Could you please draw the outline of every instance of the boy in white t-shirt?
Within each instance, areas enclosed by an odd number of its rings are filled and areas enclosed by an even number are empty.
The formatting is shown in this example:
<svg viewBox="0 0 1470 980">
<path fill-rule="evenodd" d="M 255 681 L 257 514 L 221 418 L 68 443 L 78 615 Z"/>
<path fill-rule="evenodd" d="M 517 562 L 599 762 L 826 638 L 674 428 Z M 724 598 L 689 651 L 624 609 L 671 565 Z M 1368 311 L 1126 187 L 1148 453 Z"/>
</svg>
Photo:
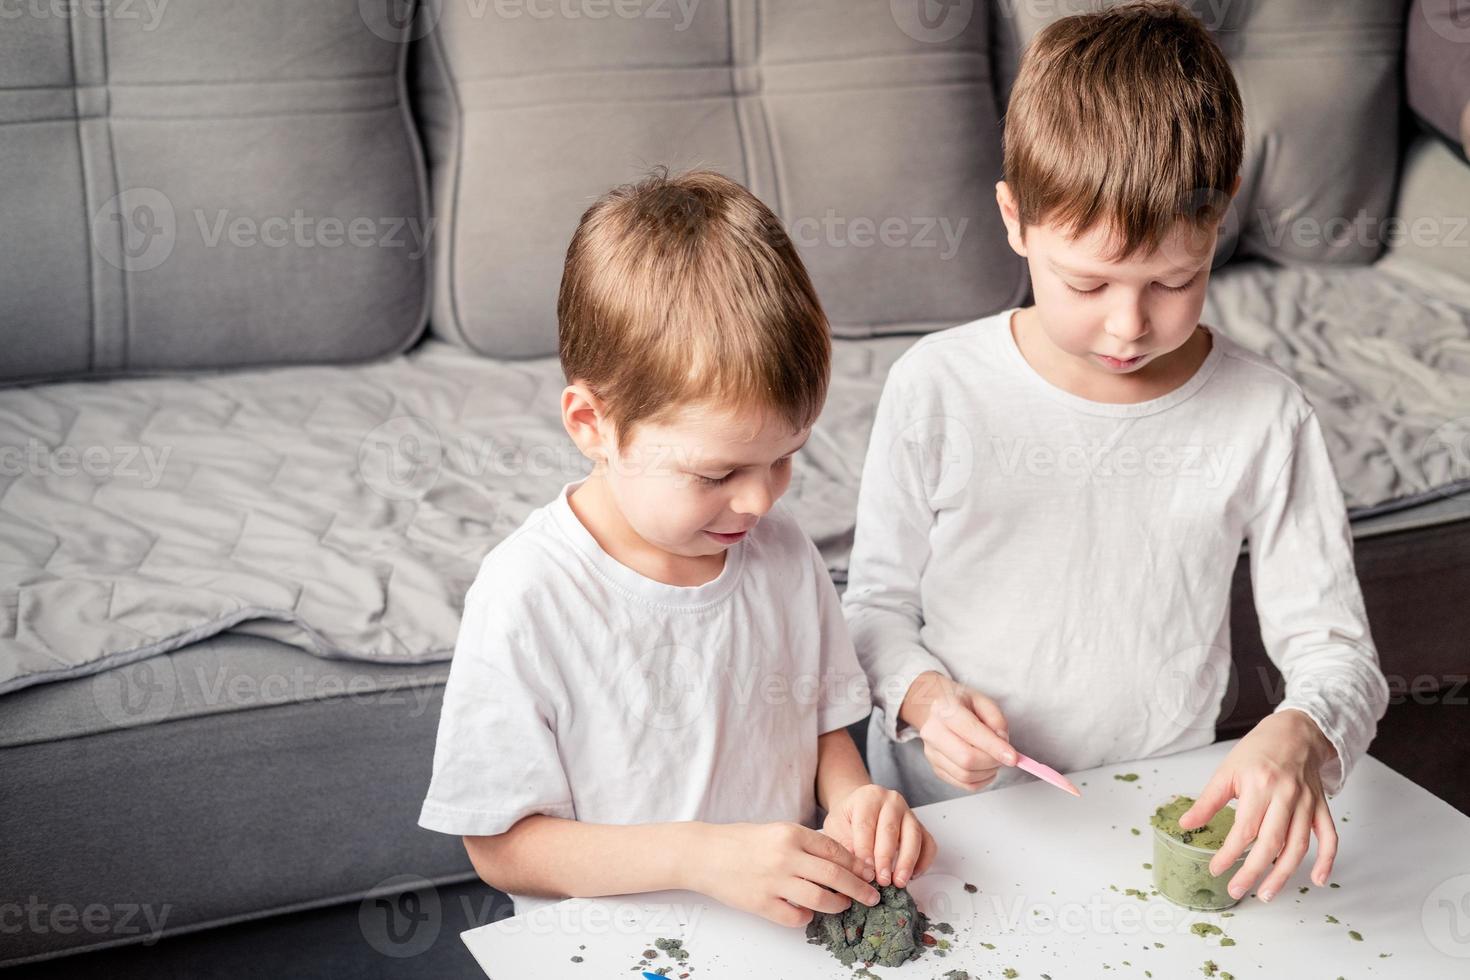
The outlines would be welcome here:
<svg viewBox="0 0 1470 980">
<path fill-rule="evenodd" d="M 1172 3 L 1125 6 L 1059 20 L 1040 33 L 1025 54 L 1005 119 L 1004 174 L 996 195 L 1012 248 L 1028 260 L 1036 304 L 925 337 L 893 365 L 881 397 L 864 471 L 844 610 L 876 699 L 867 755 L 875 777 L 918 805 L 1028 778 L 1013 766 L 1016 750 L 1067 771 L 1208 745 L 1230 683 L 1230 584 L 1245 542 L 1265 649 L 1285 675 L 1285 699 L 1234 747 L 1180 824 L 1198 828 L 1234 797 L 1238 816 L 1211 869 L 1219 875 L 1255 841 L 1229 891 L 1272 899 L 1318 837 L 1314 882 L 1330 875 L 1337 839 L 1327 802 L 1372 738 L 1388 699 L 1355 575 L 1347 519 L 1318 421 L 1299 387 L 1279 368 L 1199 324 L 1219 229 L 1240 182 L 1244 116 L 1232 69 L 1194 16 Z"/>
<path fill-rule="evenodd" d="M 713 172 L 663 173 L 611 192 L 585 212 L 568 250 L 558 305 L 560 356 L 568 384 L 560 396 L 564 427 L 594 467 L 590 476 L 567 485 L 486 556 L 469 591 L 444 698 L 430 787 L 418 821 L 426 828 L 461 836 L 481 878 L 511 895 L 520 914 L 565 896 L 600 896 L 686 887 L 786 926 L 803 927 L 814 914 L 880 900 L 873 883 L 905 885 L 933 862 L 935 843 L 898 793 L 872 784 L 845 726 L 869 715 L 871 698 L 823 558 L 778 499 L 790 485 L 792 457 L 804 444 L 825 400 L 830 364 L 830 329 L 804 268 L 776 217 L 743 187 Z"/>
</svg>

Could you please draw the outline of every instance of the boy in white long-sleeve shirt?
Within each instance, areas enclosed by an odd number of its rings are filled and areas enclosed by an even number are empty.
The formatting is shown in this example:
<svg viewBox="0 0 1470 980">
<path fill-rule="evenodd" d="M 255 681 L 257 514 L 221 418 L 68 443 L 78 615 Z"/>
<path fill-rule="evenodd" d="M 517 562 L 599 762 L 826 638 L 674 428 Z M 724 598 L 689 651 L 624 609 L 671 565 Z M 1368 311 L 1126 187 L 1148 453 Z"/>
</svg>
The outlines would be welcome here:
<svg viewBox="0 0 1470 980">
<path fill-rule="evenodd" d="M 1337 839 L 1327 802 L 1372 738 L 1388 698 L 1357 585 L 1344 505 L 1313 410 L 1291 377 L 1199 323 L 1220 225 L 1239 185 L 1244 127 L 1239 92 L 1224 56 L 1195 18 L 1173 4 L 1153 3 L 1061 19 L 1039 34 L 1024 57 L 1005 120 L 1005 176 L 996 194 L 1012 247 L 1028 260 L 1036 302 L 921 339 L 894 365 L 882 393 L 862 480 L 844 611 L 876 700 L 868 754 L 873 776 L 917 805 L 1027 778 L 1013 767 L 1016 749 L 1067 771 L 1210 744 L 1230 676 L 1229 585 L 1245 542 L 1265 648 L 1286 677 L 1285 700 L 1233 749 L 1180 824 L 1199 827 L 1232 798 L 1238 799 L 1236 826 L 1211 868 L 1219 874 L 1255 841 L 1229 891 L 1272 899 L 1318 837 L 1313 879 L 1322 885 L 1330 874 Z"/>
</svg>

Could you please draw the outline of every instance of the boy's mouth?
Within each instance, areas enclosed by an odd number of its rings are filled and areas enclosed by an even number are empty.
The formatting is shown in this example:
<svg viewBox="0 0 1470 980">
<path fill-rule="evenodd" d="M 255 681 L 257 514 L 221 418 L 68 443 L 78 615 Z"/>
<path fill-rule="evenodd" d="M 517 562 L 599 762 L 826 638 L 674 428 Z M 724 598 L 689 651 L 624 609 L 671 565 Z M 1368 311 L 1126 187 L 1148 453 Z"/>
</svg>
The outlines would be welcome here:
<svg viewBox="0 0 1470 980">
<path fill-rule="evenodd" d="M 731 534 L 725 534 L 705 529 L 704 533 L 718 542 L 722 544 L 732 544 L 740 540 L 749 533 L 749 529 Z"/>
<path fill-rule="evenodd" d="M 1126 370 L 1134 367 L 1142 362 L 1146 355 L 1138 355 L 1134 357 L 1126 359 L 1122 359 L 1100 354 L 1095 354 L 1096 357 L 1106 366 L 1114 370 Z"/>
</svg>

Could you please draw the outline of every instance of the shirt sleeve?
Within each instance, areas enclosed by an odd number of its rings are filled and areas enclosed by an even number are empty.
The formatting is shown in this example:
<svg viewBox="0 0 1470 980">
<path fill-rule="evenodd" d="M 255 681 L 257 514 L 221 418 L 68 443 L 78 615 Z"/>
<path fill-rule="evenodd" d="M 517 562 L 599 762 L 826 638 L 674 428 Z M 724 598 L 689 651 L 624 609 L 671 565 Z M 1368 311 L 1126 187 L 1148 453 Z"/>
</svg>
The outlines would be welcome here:
<svg viewBox="0 0 1470 980">
<path fill-rule="evenodd" d="M 456 835 L 490 836 L 504 833 L 523 817 L 537 813 L 568 818 L 575 816 L 567 778 L 559 756 L 555 731 L 555 696 L 536 668 L 536 650 L 524 630 L 493 626 L 496 618 L 476 602 L 467 602 L 446 685 L 436 741 L 431 781 L 418 821 L 423 828 Z"/>
<path fill-rule="evenodd" d="M 922 613 L 920 581 L 930 554 L 930 534 L 936 517 L 926 487 L 933 477 L 925 468 L 935 454 L 927 450 L 946 437 L 942 417 L 908 419 L 911 400 L 899 377 L 902 359 L 891 369 L 881 394 L 861 476 L 847 589 L 841 598 L 857 656 L 866 673 L 883 732 L 897 743 L 917 738 L 917 730 L 906 724 L 899 728 L 898 712 L 911 685 L 920 674 L 932 670 L 949 677 L 949 670 L 921 644 Z"/>
<path fill-rule="evenodd" d="M 1315 413 L 1308 411 L 1295 433 L 1293 443 L 1276 479 L 1266 487 L 1263 505 L 1247 527 L 1250 572 L 1264 647 L 1285 679 L 1285 697 L 1275 710 L 1297 709 L 1311 717 L 1336 750 L 1335 757 L 1324 764 L 1321 773 L 1325 791 L 1335 795 L 1371 741 L 1387 706 L 1388 690 L 1370 632 L 1353 561 L 1352 540 L 1343 500 Z"/>
<path fill-rule="evenodd" d="M 867 677 L 856 656 L 848 627 L 843 615 L 840 599 L 819 549 L 808 536 L 807 545 L 815 576 L 816 600 L 821 641 L 818 717 L 818 734 L 826 734 L 867 718 L 872 710 L 872 699 Z"/>
</svg>

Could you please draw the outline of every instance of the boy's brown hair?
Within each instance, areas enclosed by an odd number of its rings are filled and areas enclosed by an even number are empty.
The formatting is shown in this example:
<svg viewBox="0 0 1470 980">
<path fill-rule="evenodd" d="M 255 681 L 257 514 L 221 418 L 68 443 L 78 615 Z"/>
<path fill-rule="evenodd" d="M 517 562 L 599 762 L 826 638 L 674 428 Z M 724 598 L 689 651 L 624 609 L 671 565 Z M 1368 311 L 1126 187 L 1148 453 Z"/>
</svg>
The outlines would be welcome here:
<svg viewBox="0 0 1470 980">
<path fill-rule="evenodd" d="M 1171 0 L 1145 0 L 1060 19 L 1039 32 L 1024 54 L 1004 122 L 1004 176 L 1017 200 L 1021 226 L 1053 222 L 1074 238 L 1102 225 L 1112 235 L 1114 262 L 1157 247 L 1181 218 L 1195 231 L 1210 231 L 1224 216 L 1243 158 L 1244 128 L 1242 101 L 1232 70 L 1216 42 L 1192 13 Z"/>
<path fill-rule="evenodd" d="M 611 190 L 584 213 L 567 252 L 558 303 L 559 353 L 567 383 L 584 382 L 603 400 L 623 446 L 639 423 L 668 421 L 682 405 L 709 401 L 733 409 L 771 409 L 798 431 L 815 421 L 827 396 L 831 346 L 829 325 L 803 264 L 778 218 L 742 185 L 705 169 L 673 176 L 661 167 L 643 180 Z"/>
</svg>

